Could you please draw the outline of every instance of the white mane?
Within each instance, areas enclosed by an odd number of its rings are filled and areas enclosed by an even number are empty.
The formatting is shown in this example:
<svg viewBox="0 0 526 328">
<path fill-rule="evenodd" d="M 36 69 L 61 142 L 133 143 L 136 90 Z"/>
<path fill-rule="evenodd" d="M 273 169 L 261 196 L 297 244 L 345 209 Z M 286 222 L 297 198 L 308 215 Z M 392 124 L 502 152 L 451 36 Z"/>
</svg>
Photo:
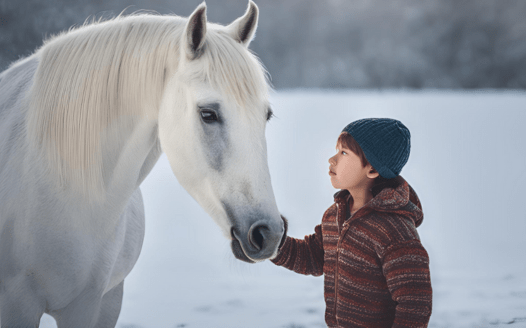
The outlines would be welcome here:
<svg viewBox="0 0 526 328">
<path fill-rule="evenodd" d="M 57 177 L 60 187 L 77 186 L 91 196 L 97 196 L 104 188 L 102 173 L 102 147 L 107 141 L 100 138 L 108 127 L 119 118 L 126 117 L 131 120 L 146 115 L 155 120 L 167 79 L 177 69 L 181 54 L 179 47 L 187 19 L 175 16 L 160 16 L 141 14 L 124 17 L 120 16 L 108 21 L 95 23 L 61 34 L 46 41 L 36 54 L 39 58 L 39 64 L 29 99 L 30 106 L 27 117 L 29 143 L 41 152 L 51 174 Z M 269 89 L 265 71 L 257 58 L 228 35 L 220 25 L 208 24 L 205 52 L 198 60 L 202 62 L 199 70 L 184 75 L 192 79 L 201 79 L 209 82 L 219 91 L 233 98 L 243 108 L 266 95 Z"/>
</svg>

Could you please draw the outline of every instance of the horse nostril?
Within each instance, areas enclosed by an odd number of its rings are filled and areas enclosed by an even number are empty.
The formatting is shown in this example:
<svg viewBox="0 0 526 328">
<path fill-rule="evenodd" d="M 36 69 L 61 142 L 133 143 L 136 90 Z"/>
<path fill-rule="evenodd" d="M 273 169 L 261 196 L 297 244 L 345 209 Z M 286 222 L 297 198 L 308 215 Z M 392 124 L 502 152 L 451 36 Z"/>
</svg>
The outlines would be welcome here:
<svg viewBox="0 0 526 328">
<path fill-rule="evenodd" d="M 265 225 L 258 225 L 256 226 L 251 228 L 249 234 L 249 240 L 251 245 L 255 247 L 258 251 L 262 249 L 263 249 L 264 239 L 265 239 L 264 235 L 265 231 L 270 229 Z"/>
</svg>

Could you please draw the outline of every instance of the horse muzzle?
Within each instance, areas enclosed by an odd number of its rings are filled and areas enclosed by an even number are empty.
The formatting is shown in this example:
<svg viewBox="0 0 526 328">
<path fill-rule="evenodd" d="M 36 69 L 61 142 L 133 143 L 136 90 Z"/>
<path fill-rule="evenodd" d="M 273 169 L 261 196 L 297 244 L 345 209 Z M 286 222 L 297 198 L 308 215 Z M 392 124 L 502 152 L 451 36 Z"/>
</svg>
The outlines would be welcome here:
<svg viewBox="0 0 526 328">
<path fill-rule="evenodd" d="M 231 244 L 233 254 L 238 259 L 249 263 L 253 263 L 265 260 L 272 257 L 276 251 L 281 240 L 283 234 L 285 230 L 283 225 L 279 226 L 272 225 L 265 221 L 261 220 L 252 224 L 245 232 L 240 232 L 239 228 L 233 227 L 231 229 L 231 235 L 232 239 Z"/>
</svg>

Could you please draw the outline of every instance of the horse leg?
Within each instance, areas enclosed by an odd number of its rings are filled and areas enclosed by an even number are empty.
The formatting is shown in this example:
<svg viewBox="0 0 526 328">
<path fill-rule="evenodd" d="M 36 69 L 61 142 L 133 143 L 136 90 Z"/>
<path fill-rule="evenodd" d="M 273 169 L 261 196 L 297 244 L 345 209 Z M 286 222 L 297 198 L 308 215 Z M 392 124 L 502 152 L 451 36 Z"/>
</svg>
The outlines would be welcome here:
<svg viewBox="0 0 526 328">
<path fill-rule="evenodd" d="M 98 320 L 94 328 L 115 328 L 121 309 L 123 294 L 123 288 L 124 280 L 122 282 L 104 295 L 101 303 L 101 307 L 99 313 Z"/>
<path fill-rule="evenodd" d="M 58 328 L 93 328 L 96 322 L 102 301 L 102 297 L 100 291 L 88 288 L 87 288 L 74 300 L 65 307 L 59 310 L 56 310 L 49 313 L 56 321 Z"/>
<path fill-rule="evenodd" d="M 0 280 L 0 326 L 3 328 L 38 328 L 42 314 L 43 315 L 45 304 L 39 300 L 28 285 L 14 283 L 10 286 L 6 286 Z"/>
<path fill-rule="evenodd" d="M 120 312 L 123 293 L 123 282 L 122 282 L 102 296 L 91 289 L 85 290 L 85 292 L 63 309 L 50 313 L 56 320 L 58 328 L 69 328 L 73 327 L 78 328 L 111 328 L 115 327 Z"/>
</svg>

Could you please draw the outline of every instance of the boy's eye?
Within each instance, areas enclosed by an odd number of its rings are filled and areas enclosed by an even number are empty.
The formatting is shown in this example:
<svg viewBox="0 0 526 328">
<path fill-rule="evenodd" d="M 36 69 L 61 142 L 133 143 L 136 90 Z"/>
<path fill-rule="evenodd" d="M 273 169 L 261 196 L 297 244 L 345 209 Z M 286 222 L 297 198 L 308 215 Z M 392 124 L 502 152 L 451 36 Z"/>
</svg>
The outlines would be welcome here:
<svg viewBox="0 0 526 328">
<path fill-rule="evenodd" d="M 346 154 L 346 152 L 342 151 L 342 154 Z"/>
</svg>

